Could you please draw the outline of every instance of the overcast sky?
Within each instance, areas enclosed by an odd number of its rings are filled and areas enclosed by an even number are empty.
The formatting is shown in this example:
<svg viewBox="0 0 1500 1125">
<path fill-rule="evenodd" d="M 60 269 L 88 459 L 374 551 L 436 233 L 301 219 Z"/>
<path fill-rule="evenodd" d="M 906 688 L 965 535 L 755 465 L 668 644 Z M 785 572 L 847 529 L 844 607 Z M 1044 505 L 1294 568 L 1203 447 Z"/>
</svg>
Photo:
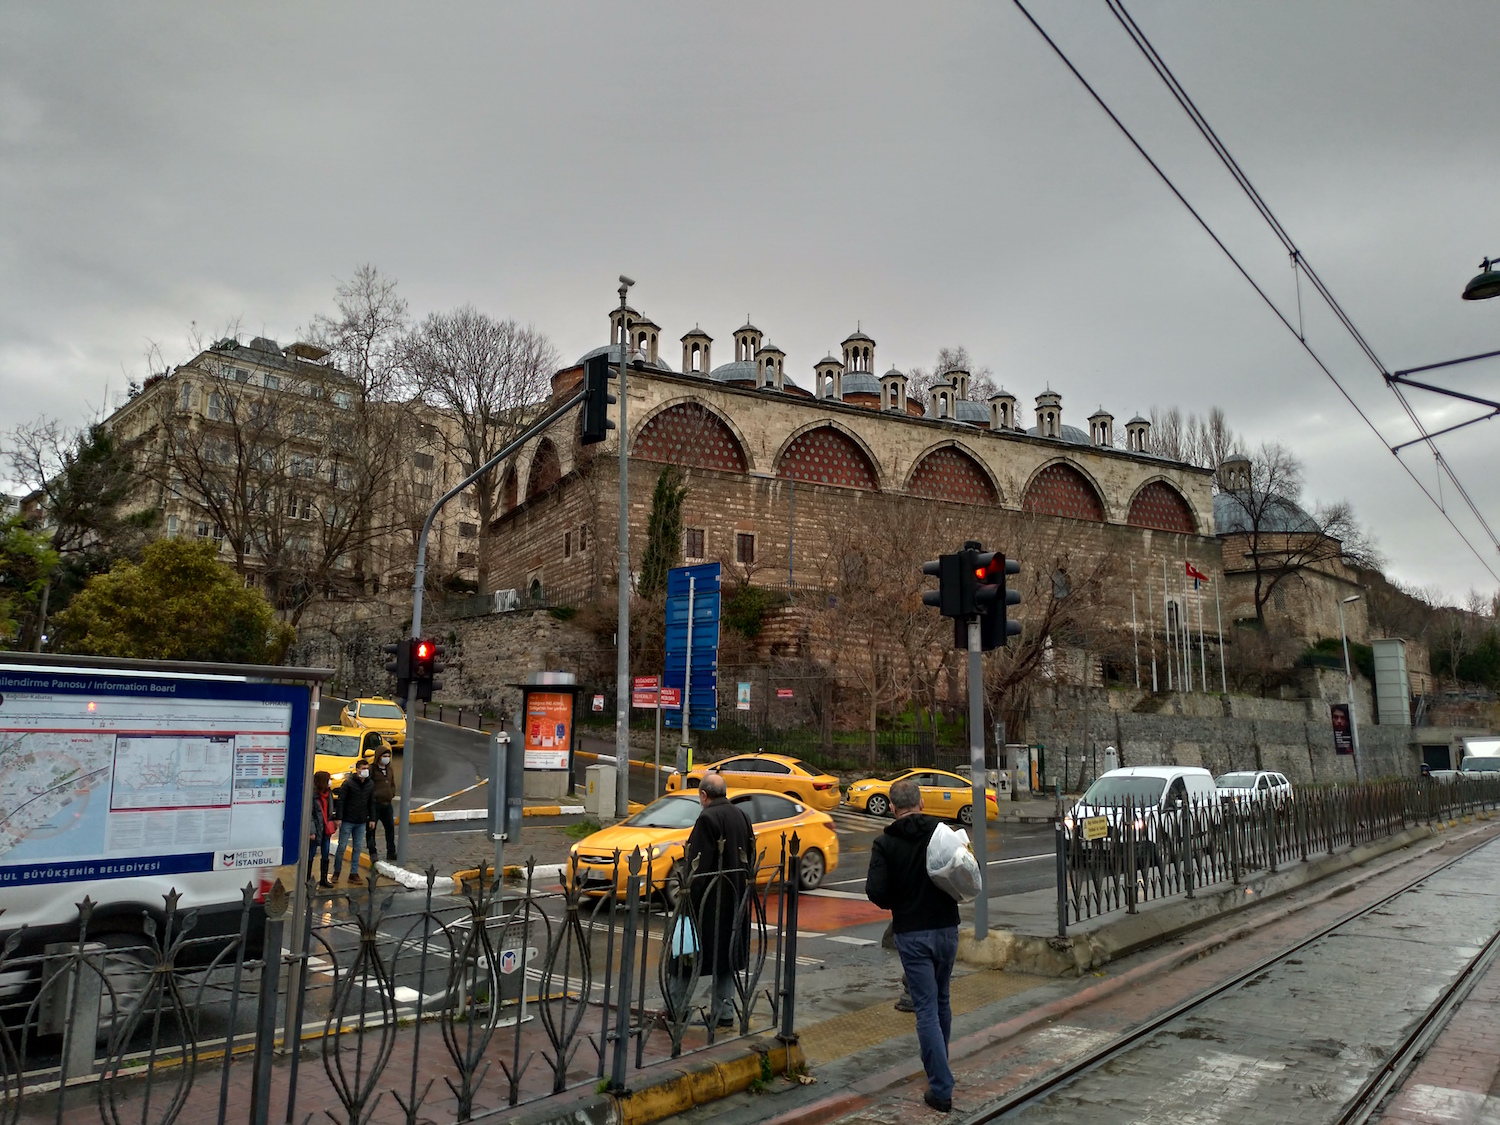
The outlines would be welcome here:
<svg viewBox="0 0 1500 1125">
<path fill-rule="evenodd" d="M 1374 531 L 1396 577 L 1457 595 L 1495 581 L 1010 3 L 977 4 L 107 5 L 28 4 L 0 3 L 0 430 L 44 413 L 81 422 L 142 375 L 148 340 L 180 362 L 190 322 L 210 332 L 239 316 L 246 330 L 290 341 L 356 266 L 369 261 L 398 279 L 415 315 L 464 303 L 541 327 L 569 360 L 604 341 L 618 273 L 638 279 L 631 301 L 663 326 L 669 363 L 681 359 L 675 339 L 698 322 L 715 337 L 719 363 L 747 313 L 788 356 L 788 371 L 806 387 L 814 363 L 860 323 L 877 341 L 878 368 L 930 365 L 939 346 L 962 344 L 1028 407 L 1049 383 L 1075 425 L 1102 403 L 1121 421 L 1154 405 L 1200 412 L 1219 404 L 1251 443 L 1281 439 L 1307 463 L 1310 501 L 1348 499 Z M 1499 19 L 1493 3 L 1131 3 L 1129 9 L 1390 369 L 1500 348 L 1500 303 L 1457 299 L 1484 253 L 1500 255 Z M 1287 258 L 1101 3 L 1035 2 L 1032 11 L 1292 319 L 1297 303 Z M 1303 288 L 1307 337 L 1393 443 L 1415 434 L 1376 372 Z M 1488 519 L 1498 527 L 1497 422 L 1441 439 L 1444 452 Z M 1494 398 L 1500 360 L 1452 373 L 1450 384 Z M 1426 395 L 1415 400 L 1431 429 L 1457 422 L 1473 410 Z M 1454 518 L 1497 571 L 1494 547 L 1445 487 Z M 1413 448 L 1403 456 L 1436 493 L 1432 455 Z"/>
</svg>

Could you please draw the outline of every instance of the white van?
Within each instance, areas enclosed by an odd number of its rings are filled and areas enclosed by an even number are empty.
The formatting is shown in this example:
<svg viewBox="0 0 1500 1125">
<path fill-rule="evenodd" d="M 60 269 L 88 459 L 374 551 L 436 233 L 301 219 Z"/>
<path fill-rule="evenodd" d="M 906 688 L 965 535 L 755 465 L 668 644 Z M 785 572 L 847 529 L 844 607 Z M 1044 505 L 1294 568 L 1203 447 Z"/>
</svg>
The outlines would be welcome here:
<svg viewBox="0 0 1500 1125">
<path fill-rule="evenodd" d="M 1136 828 L 1146 842 L 1142 862 L 1154 862 L 1156 836 L 1163 816 L 1175 813 L 1191 805 L 1217 810 L 1218 800 L 1213 774 L 1205 768 L 1174 766 L 1131 766 L 1108 771 L 1094 781 L 1063 821 L 1064 831 L 1070 836 L 1076 826 L 1087 818 L 1104 816 L 1112 830 L 1117 829 L 1127 805 L 1134 810 L 1137 819 Z"/>
</svg>

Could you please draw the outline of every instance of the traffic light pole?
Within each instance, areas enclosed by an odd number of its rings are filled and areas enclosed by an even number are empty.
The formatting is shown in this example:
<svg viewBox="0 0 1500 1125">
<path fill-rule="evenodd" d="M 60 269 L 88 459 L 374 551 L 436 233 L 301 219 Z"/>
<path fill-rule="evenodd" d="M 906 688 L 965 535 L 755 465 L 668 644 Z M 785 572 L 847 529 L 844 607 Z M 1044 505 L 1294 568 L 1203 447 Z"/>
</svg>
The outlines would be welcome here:
<svg viewBox="0 0 1500 1125">
<path fill-rule="evenodd" d="M 448 502 L 531 440 L 584 402 L 587 390 L 581 388 L 561 404 L 528 427 L 481 466 L 457 483 L 441 496 L 427 513 L 419 535 L 413 585 L 413 608 L 410 637 L 421 635 L 427 547 L 431 529 L 439 512 Z M 414 711 L 416 690 L 414 682 L 408 689 L 406 704 L 406 735 L 403 752 L 397 837 L 397 864 L 405 865 L 408 853 L 409 815 L 412 797 L 412 778 L 415 768 L 415 753 L 417 726 Z"/>
<path fill-rule="evenodd" d="M 981 625 L 978 617 L 969 617 L 967 624 L 970 762 L 971 786 L 971 834 L 974 854 L 980 873 L 980 891 L 974 902 L 975 941 L 982 941 L 987 937 L 989 886 L 987 855 L 988 804 L 987 795 L 987 774 L 985 763 L 983 663 L 981 645 Z"/>
<path fill-rule="evenodd" d="M 620 279 L 620 354 L 618 392 L 618 423 L 616 433 L 618 444 L 618 551 L 617 670 L 616 759 L 617 770 L 615 815 L 622 820 L 628 815 L 629 797 L 629 718 L 631 683 L 629 663 L 630 641 L 630 577 L 628 479 L 627 372 L 631 355 L 630 340 L 631 327 L 626 316 L 628 287 L 633 283 L 622 275 Z"/>
</svg>

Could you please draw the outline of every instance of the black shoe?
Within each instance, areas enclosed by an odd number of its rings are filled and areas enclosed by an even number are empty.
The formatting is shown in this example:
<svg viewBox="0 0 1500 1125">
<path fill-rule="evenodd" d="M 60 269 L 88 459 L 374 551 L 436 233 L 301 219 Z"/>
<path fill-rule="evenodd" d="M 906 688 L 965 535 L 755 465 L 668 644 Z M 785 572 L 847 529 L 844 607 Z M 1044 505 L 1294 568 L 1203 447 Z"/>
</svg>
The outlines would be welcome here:
<svg viewBox="0 0 1500 1125">
<path fill-rule="evenodd" d="M 320 879 L 317 884 L 319 888 L 326 889 L 333 889 L 334 883 L 326 879 Z"/>
<path fill-rule="evenodd" d="M 717 1028 L 730 1028 L 734 1027 L 736 1022 L 734 1018 L 731 1017 L 727 1018 L 722 1018 L 717 1021 Z"/>
<path fill-rule="evenodd" d="M 952 1111 L 952 1103 L 951 1098 L 947 1099 L 939 1099 L 929 1090 L 924 1092 L 923 1099 L 926 1105 L 938 1112 L 946 1114 Z"/>
<path fill-rule="evenodd" d="M 908 993 L 903 995 L 894 1003 L 894 1009 L 899 1012 L 910 1013 L 914 1013 L 914 1005 Z"/>
</svg>

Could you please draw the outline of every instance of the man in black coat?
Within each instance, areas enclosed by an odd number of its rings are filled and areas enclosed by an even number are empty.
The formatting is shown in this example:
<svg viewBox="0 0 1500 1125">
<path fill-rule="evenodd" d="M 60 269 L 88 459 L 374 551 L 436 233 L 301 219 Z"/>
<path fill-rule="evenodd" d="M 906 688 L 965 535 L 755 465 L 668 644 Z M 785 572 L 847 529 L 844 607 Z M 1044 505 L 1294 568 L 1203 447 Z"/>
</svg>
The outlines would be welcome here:
<svg viewBox="0 0 1500 1125">
<path fill-rule="evenodd" d="M 346 843 L 352 843 L 350 884 L 359 884 L 363 881 L 359 873 L 359 858 L 365 847 L 366 832 L 375 816 L 374 781 L 371 777 L 370 763 L 362 758 L 342 783 L 338 792 L 336 819 L 340 821 L 339 835 L 334 859 L 333 882 L 337 883 L 341 874 Z"/>
<path fill-rule="evenodd" d="M 895 941 L 915 1009 L 920 1050 L 929 1085 L 923 1099 L 933 1109 L 946 1113 L 952 1108 L 953 1077 L 948 1062 L 948 1043 L 951 1032 L 949 985 L 957 953 L 959 916 L 957 901 L 933 882 L 926 872 L 927 845 L 939 821 L 921 813 L 921 790 L 914 781 L 899 781 L 891 786 L 890 799 L 896 818 L 873 843 L 866 881 L 866 896 L 879 907 L 891 910 Z"/>
<path fill-rule="evenodd" d="M 713 1013 L 719 1027 L 731 1027 L 735 1024 L 734 973 L 747 967 L 750 935 L 748 904 L 742 905 L 756 849 L 753 825 L 745 810 L 729 801 L 723 776 L 712 771 L 705 776 L 698 791 L 702 809 L 690 835 L 685 853 L 688 869 L 693 872 L 690 891 L 693 913 L 698 925 L 700 975 L 713 975 Z"/>
</svg>

